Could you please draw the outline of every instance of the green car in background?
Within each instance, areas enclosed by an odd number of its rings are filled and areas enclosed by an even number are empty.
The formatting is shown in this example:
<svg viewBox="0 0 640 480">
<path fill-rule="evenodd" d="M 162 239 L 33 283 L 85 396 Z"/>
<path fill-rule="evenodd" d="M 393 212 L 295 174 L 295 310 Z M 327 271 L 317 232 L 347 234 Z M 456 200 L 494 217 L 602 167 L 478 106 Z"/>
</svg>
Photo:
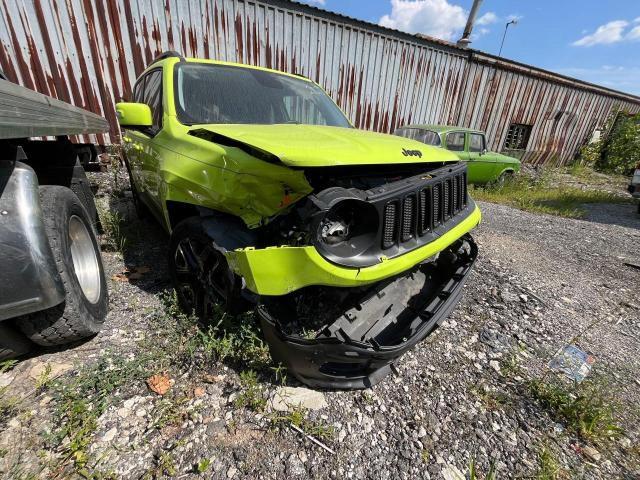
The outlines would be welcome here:
<svg viewBox="0 0 640 480">
<path fill-rule="evenodd" d="M 518 159 L 495 152 L 487 151 L 485 133 L 481 131 L 453 126 L 429 125 L 407 125 L 397 129 L 393 134 L 416 140 L 429 145 L 441 147 L 457 153 L 462 160 L 467 162 L 468 178 L 468 183 L 479 184 L 484 184 L 492 182 L 502 182 L 506 178 L 520 171 L 520 163 Z"/>
</svg>

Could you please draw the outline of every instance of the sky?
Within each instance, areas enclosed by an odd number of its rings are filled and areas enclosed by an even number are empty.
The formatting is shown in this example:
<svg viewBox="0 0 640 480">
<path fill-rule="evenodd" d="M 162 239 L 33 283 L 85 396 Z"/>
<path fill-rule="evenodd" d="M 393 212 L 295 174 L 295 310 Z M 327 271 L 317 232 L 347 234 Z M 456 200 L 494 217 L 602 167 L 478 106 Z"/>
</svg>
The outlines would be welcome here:
<svg viewBox="0 0 640 480">
<path fill-rule="evenodd" d="M 484 0 L 480 7 L 470 47 L 492 54 L 498 54 L 506 23 L 515 19 L 518 23 L 509 26 L 501 56 L 514 60 L 625 92 L 640 95 L 640 0 Z M 304 0 L 304 2 L 320 8 L 410 33 L 420 33 L 455 42 L 464 28 L 472 0 Z"/>
</svg>

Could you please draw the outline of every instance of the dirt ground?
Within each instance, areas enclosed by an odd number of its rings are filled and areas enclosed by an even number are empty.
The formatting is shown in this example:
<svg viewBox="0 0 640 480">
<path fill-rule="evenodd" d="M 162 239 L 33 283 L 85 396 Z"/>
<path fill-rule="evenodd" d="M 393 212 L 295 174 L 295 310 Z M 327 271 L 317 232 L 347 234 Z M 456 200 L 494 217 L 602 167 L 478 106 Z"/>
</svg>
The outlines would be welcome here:
<svg viewBox="0 0 640 480">
<path fill-rule="evenodd" d="M 0 474 L 6 478 L 367 478 L 464 478 L 472 463 L 482 479 L 493 467 L 499 478 L 640 478 L 640 269 L 640 220 L 634 204 L 591 205 L 585 221 L 537 215 L 494 204 L 481 204 L 483 222 L 474 234 L 481 251 L 460 305 L 434 334 L 399 361 L 398 374 L 365 391 L 320 392 L 300 415 L 274 414 L 271 399 L 283 386 L 301 386 L 267 367 L 253 380 L 239 377 L 245 366 L 207 356 L 205 347 L 184 348 L 202 330 L 175 322 L 176 313 L 163 297 L 170 290 L 165 259 L 166 236 L 156 224 L 137 220 L 129 197 L 111 196 L 109 174 L 96 174 L 101 203 L 124 213 L 125 252 L 107 251 L 103 254 L 110 290 L 110 310 L 104 331 L 91 341 L 56 351 L 40 350 L 0 375 L 0 387 L 5 387 L 1 404 Z M 575 410 L 560 410 L 555 399 L 562 398 L 572 404 L 585 392 L 547 369 L 548 361 L 568 343 L 592 354 L 596 362 L 583 384 L 589 393 L 579 412 L 596 413 L 574 417 Z M 169 380 L 164 396 L 150 391 L 147 380 L 153 373 Z M 291 422 L 321 441 L 333 454 L 289 427 Z M 612 429 L 587 428 L 601 419 L 611 422 Z M 149 361 L 145 360 L 157 345 L 163 347 Z"/>
</svg>

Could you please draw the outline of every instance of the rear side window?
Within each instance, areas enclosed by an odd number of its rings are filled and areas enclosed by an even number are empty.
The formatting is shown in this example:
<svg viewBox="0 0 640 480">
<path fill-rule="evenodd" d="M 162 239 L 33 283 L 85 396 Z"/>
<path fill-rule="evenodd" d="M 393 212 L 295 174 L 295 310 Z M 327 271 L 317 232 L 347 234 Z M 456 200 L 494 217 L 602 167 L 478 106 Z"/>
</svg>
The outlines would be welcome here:
<svg viewBox="0 0 640 480">
<path fill-rule="evenodd" d="M 485 148 L 485 142 L 484 135 L 481 134 L 471 133 L 469 137 L 469 152 L 482 152 Z"/>
<path fill-rule="evenodd" d="M 465 132 L 452 132 L 448 133 L 446 137 L 447 149 L 454 151 L 464 151 L 464 144 Z"/>
<path fill-rule="evenodd" d="M 147 74 L 145 81 L 143 100 L 142 103 L 146 103 L 151 108 L 153 121 L 152 129 L 156 134 L 162 127 L 162 70 L 156 70 Z"/>
</svg>

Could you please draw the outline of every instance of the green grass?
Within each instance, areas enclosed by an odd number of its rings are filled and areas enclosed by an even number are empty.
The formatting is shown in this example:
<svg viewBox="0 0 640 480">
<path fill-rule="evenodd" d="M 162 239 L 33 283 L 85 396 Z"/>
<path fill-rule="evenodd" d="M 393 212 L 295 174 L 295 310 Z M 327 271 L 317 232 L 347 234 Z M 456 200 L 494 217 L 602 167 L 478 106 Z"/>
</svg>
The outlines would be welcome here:
<svg viewBox="0 0 640 480">
<path fill-rule="evenodd" d="M 163 311 L 151 318 L 153 334 L 149 336 L 149 348 L 164 351 L 165 367 L 171 364 L 175 366 L 201 366 L 217 361 L 226 362 L 261 372 L 273 371 L 278 379 L 285 375 L 281 368 L 272 369 L 272 363 L 267 344 L 263 340 L 260 330 L 252 313 L 248 313 L 234 316 L 226 313 L 220 308 L 213 314 L 215 321 L 206 325 L 199 325 L 197 318 L 182 312 L 178 305 L 174 292 L 162 294 Z M 161 369 L 160 364 L 157 369 Z"/>
<path fill-rule="evenodd" d="M 617 436 L 622 433 L 623 429 L 618 423 L 616 415 L 618 404 L 608 386 L 593 380 L 586 380 L 579 384 L 570 384 L 559 379 L 542 377 L 528 382 L 529 391 L 542 407 L 546 410 L 558 421 L 562 422 L 568 429 L 586 440 L 601 441 Z"/>
<path fill-rule="evenodd" d="M 114 393 L 122 386 L 140 381 L 149 375 L 145 367 L 146 359 L 141 357 L 132 361 L 123 360 L 120 356 L 102 358 L 96 365 L 81 370 L 72 380 L 54 382 L 50 387 L 56 401 L 54 416 L 57 420 L 56 426 L 49 436 L 49 443 L 62 454 L 57 468 L 62 470 L 71 465 L 73 472 L 89 478 L 92 467 L 88 450 L 97 427 L 97 420 L 109 407 L 117 402 L 118 398 Z"/>
<path fill-rule="evenodd" d="M 98 207 L 99 215 L 104 232 L 103 239 L 105 243 L 105 246 L 108 251 L 114 251 L 124 253 L 127 246 L 127 237 L 123 227 L 124 219 L 120 213 L 107 208 Z"/>
<path fill-rule="evenodd" d="M 19 401 L 15 396 L 10 395 L 8 387 L 0 387 L 0 427 L 3 427 L 10 418 L 17 414 L 19 407 Z M 14 368 L 18 362 L 17 360 L 6 360 L 0 362 L 0 374 L 7 372 Z"/>
<path fill-rule="evenodd" d="M 552 451 L 548 447 L 543 445 L 538 452 L 538 469 L 534 478 L 537 480 L 558 480 L 568 478 L 567 473 L 559 464 Z"/>
<path fill-rule="evenodd" d="M 497 480 L 497 471 L 493 460 L 490 464 L 488 472 L 482 477 L 477 470 L 475 463 L 475 459 L 472 459 L 469 464 L 468 472 L 467 477 L 468 475 L 469 480 L 477 480 L 481 479 L 488 480 Z"/>
<path fill-rule="evenodd" d="M 187 396 L 178 394 L 169 394 L 164 396 L 155 404 L 152 415 L 153 419 L 151 423 L 152 427 L 160 430 L 168 426 L 175 426 L 180 424 L 193 416 L 197 409 L 188 405 L 190 400 Z"/>
<path fill-rule="evenodd" d="M 194 469 L 195 473 L 202 474 L 203 474 L 208 471 L 210 467 L 212 462 L 210 458 L 206 458 L 201 460 L 196 464 L 196 465 Z"/>
<path fill-rule="evenodd" d="M 248 408 L 253 411 L 258 412 L 264 412 L 267 402 L 261 386 L 258 381 L 256 372 L 252 370 L 248 370 L 240 373 L 240 379 L 243 390 L 235 399 L 234 403 L 237 408 Z"/>
<path fill-rule="evenodd" d="M 289 425 L 293 425 L 299 428 L 307 434 L 321 440 L 332 440 L 335 434 L 335 430 L 333 426 L 327 424 L 320 420 L 312 420 L 308 418 L 306 409 L 300 407 L 296 407 L 287 412 L 272 412 L 267 416 L 271 429 L 288 427 Z"/>
<path fill-rule="evenodd" d="M 487 202 L 504 204 L 535 213 L 543 213 L 572 218 L 582 218 L 585 213 L 583 205 L 593 203 L 629 203 L 630 199 L 624 196 L 597 189 L 582 189 L 577 187 L 562 185 L 554 185 L 553 179 L 554 171 L 548 170 L 539 178 L 535 178 L 521 174 L 507 181 L 502 185 L 489 185 L 484 187 L 472 186 L 469 191 L 473 198 Z"/>
</svg>

